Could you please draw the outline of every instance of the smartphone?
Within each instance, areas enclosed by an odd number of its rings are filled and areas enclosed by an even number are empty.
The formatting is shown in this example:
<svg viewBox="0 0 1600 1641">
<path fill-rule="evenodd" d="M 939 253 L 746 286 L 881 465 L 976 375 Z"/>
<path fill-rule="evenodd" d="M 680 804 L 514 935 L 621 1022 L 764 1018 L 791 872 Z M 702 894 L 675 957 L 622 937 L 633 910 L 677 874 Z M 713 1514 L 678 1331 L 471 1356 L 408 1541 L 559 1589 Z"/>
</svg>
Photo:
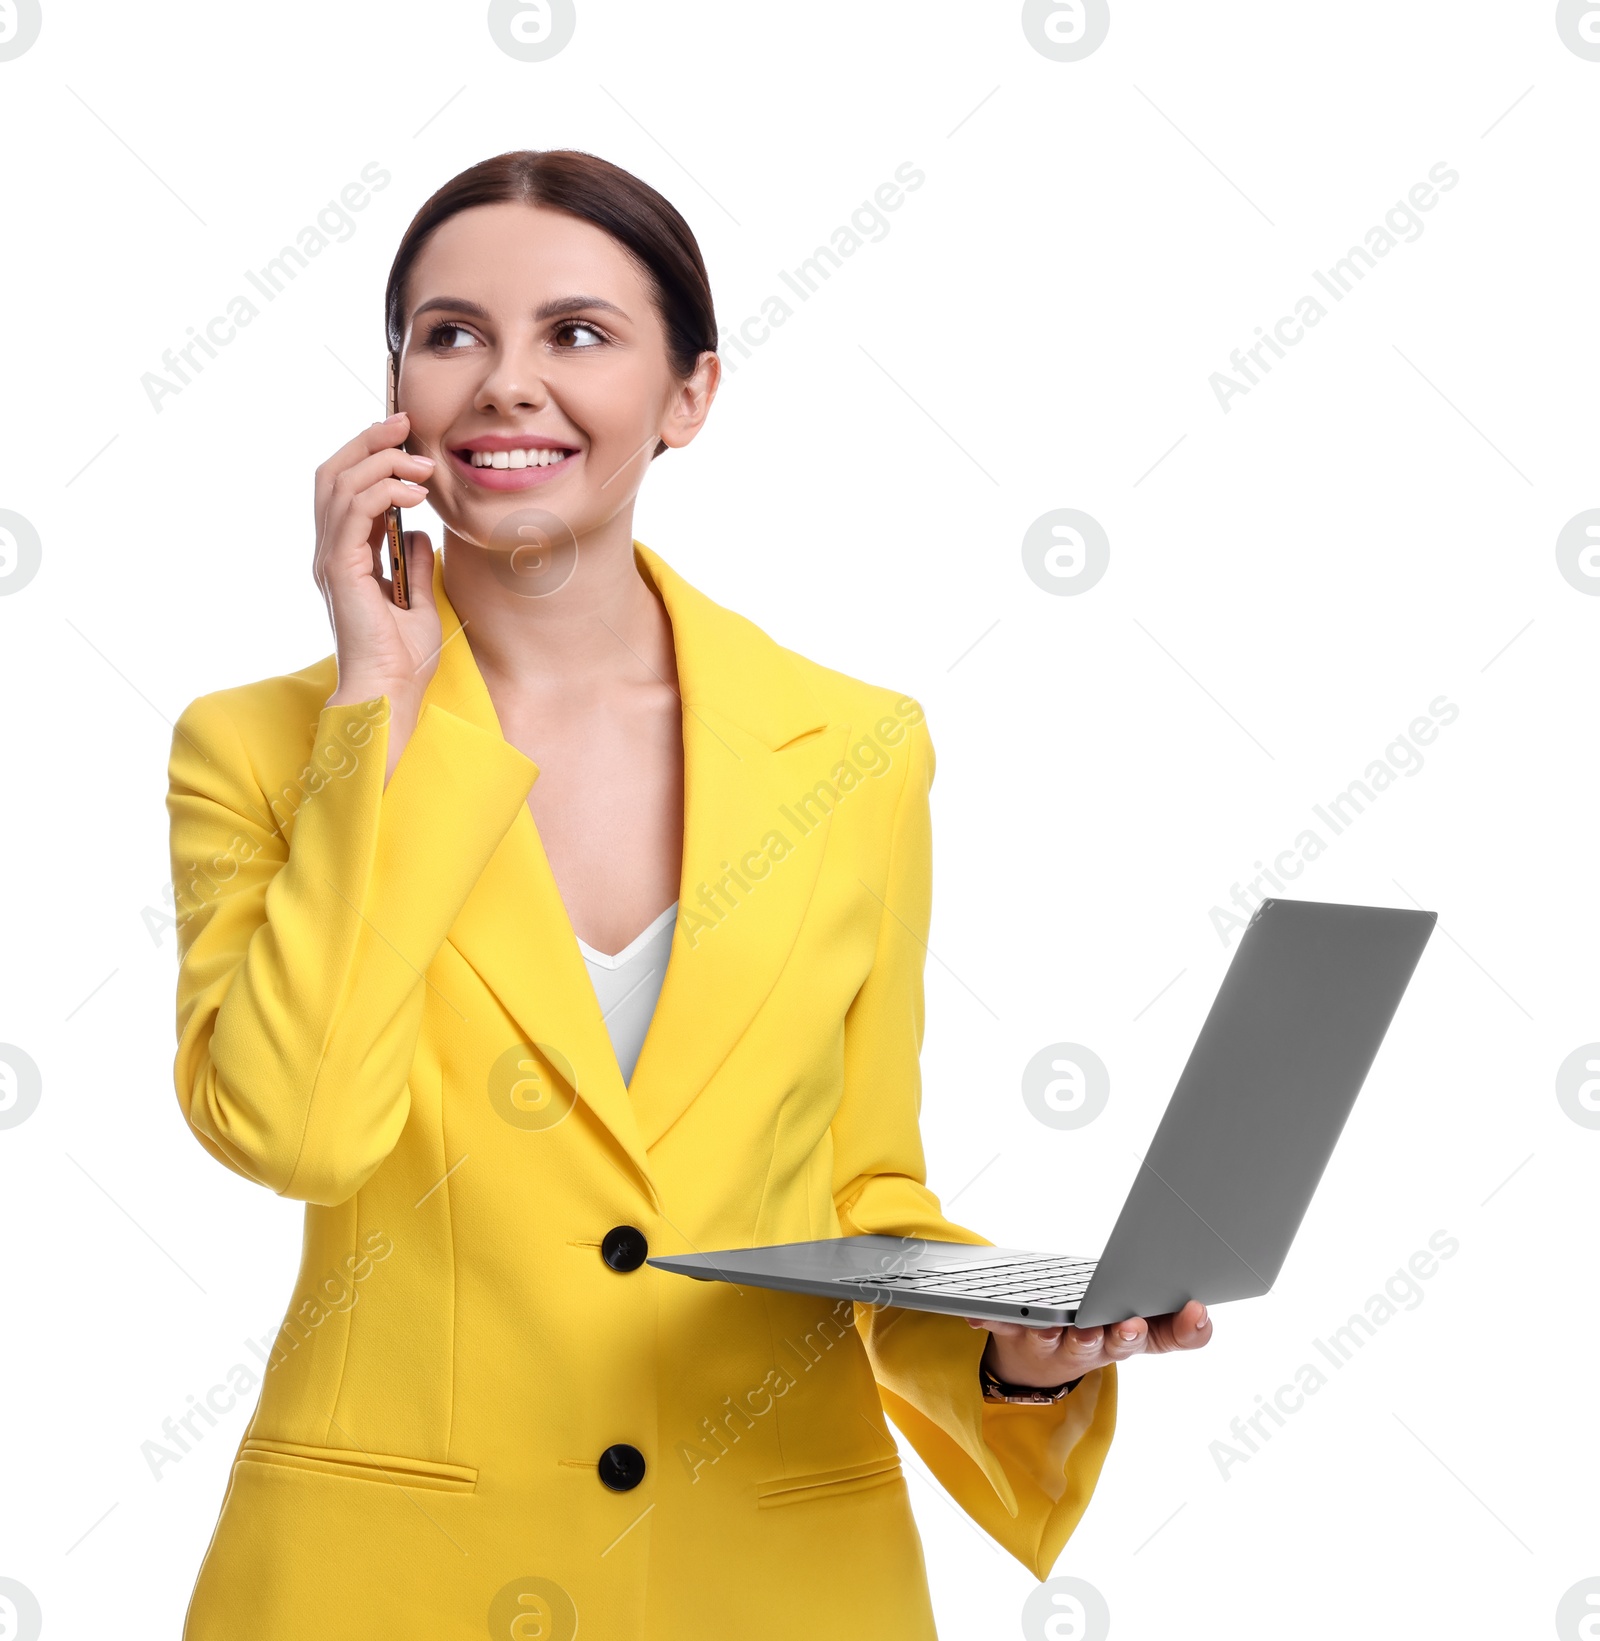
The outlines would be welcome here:
<svg viewBox="0 0 1600 1641">
<path fill-rule="evenodd" d="M 393 602 L 399 608 L 409 608 L 409 589 L 400 508 L 391 505 L 386 511 L 386 527 L 388 558 Z M 394 358 L 390 353 L 387 368 L 386 415 L 393 416 L 397 410 L 397 382 Z"/>
</svg>

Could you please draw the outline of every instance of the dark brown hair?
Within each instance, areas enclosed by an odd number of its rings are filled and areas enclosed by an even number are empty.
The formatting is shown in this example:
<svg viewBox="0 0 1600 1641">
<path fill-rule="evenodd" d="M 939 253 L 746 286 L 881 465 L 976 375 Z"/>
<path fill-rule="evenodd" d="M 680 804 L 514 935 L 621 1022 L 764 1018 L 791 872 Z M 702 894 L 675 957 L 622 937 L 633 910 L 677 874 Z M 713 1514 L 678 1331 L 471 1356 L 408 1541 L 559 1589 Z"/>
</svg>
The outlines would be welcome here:
<svg viewBox="0 0 1600 1641">
<path fill-rule="evenodd" d="M 389 272 L 385 295 L 386 340 L 391 355 L 398 359 L 404 336 L 406 284 L 414 261 L 433 231 L 452 216 L 479 205 L 513 202 L 544 206 L 594 224 L 618 242 L 644 271 L 666 332 L 670 365 L 681 379 L 691 374 L 702 352 L 716 351 L 718 333 L 709 281 L 698 245 L 686 221 L 662 195 L 629 172 L 594 155 L 576 150 L 521 150 L 485 159 L 449 180 L 424 203 L 402 236 Z M 655 455 L 668 447 L 659 442 Z"/>
</svg>

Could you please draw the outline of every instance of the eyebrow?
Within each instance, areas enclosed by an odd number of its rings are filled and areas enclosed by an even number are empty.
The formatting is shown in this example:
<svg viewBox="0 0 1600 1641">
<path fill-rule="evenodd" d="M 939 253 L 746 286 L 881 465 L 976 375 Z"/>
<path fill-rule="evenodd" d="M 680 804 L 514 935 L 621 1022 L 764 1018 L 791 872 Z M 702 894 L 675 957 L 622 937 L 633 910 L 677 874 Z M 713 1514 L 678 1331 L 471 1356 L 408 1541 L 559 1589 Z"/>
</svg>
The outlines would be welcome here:
<svg viewBox="0 0 1600 1641">
<path fill-rule="evenodd" d="M 625 310 L 604 299 L 587 295 L 571 295 L 550 300 L 535 310 L 533 316 L 536 321 L 543 321 L 591 309 L 603 310 L 628 319 Z M 448 296 L 439 296 L 420 304 L 412 314 L 413 322 L 423 314 L 437 310 L 446 310 L 466 313 L 478 319 L 488 321 L 491 316 L 486 308 L 469 300 Z"/>
</svg>

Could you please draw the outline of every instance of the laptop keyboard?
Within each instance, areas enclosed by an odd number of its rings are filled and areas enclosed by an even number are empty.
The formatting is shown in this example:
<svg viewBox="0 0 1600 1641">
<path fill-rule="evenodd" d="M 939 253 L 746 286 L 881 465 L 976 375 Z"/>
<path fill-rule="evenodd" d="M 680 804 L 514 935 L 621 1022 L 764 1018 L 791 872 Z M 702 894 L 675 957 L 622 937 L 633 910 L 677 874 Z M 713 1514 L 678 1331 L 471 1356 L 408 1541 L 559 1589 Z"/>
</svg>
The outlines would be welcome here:
<svg viewBox="0 0 1600 1641">
<path fill-rule="evenodd" d="M 1052 1305 L 1071 1304 L 1083 1298 L 1097 1261 L 1072 1258 L 1042 1258 L 1030 1260 L 1005 1260 L 891 1274 L 869 1273 L 840 1280 L 900 1291 L 930 1292 L 996 1300 L 1023 1300 Z"/>
</svg>

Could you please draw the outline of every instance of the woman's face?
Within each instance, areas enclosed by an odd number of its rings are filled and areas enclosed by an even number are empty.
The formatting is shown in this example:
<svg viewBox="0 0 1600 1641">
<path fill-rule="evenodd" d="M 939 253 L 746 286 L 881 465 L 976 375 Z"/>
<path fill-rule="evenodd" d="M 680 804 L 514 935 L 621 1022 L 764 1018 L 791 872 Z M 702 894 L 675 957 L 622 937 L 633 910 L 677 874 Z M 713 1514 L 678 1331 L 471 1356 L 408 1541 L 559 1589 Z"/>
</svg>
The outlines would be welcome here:
<svg viewBox="0 0 1600 1641">
<path fill-rule="evenodd" d="M 579 539 L 618 513 L 634 497 L 659 439 L 674 447 L 688 444 L 702 424 L 715 388 L 717 365 L 709 354 L 687 383 L 672 374 L 665 331 L 645 274 L 615 239 L 586 221 L 541 206 L 505 202 L 462 211 L 437 228 L 412 265 L 407 284 L 406 333 L 401 353 L 398 403 L 410 416 L 409 448 L 439 463 L 427 482 L 430 503 L 453 533 L 486 546 L 497 522 L 534 508 L 556 515 Z"/>
</svg>

